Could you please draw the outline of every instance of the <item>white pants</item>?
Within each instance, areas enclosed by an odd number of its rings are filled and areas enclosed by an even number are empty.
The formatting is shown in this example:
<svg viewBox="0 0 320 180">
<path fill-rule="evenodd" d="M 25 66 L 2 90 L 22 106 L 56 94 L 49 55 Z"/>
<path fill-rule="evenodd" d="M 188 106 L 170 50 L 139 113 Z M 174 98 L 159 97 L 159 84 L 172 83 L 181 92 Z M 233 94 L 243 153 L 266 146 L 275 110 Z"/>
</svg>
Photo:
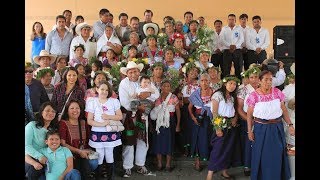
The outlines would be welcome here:
<svg viewBox="0 0 320 180">
<path fill-rule="evenodd" d="M 148 149 L 145 142 L 139 139 L 137 139 L 137 142 L 135 156 L 135 164 L 138 166 L 143 166 L 145 165 L 146 157 Z M 122 157 L 123 155 L 123 168 L 125 169 L 129 169 L 133 168 L 134 152 L 134 146 L 132 145 L 124 145 L 123 148 Z"/>
<path fill-rule="evenodd" d="M 289 163 L 291 174 L 291 176 L 290 180 L 295 180 L 295 156 L 288 156 Z"/>
<path fill-rule="evenodd" d="M 98 160 L 98 164 L 101 165 L 103 162 L 104 156 L 105 158 L 107 163 L 113 163 L 114 161 L 113 155 L 113 151 L 114 147 L 105 147 L 103 148 L 96 148 L 96 152 L 100 153 L 99 154 Z"/>
</svg>

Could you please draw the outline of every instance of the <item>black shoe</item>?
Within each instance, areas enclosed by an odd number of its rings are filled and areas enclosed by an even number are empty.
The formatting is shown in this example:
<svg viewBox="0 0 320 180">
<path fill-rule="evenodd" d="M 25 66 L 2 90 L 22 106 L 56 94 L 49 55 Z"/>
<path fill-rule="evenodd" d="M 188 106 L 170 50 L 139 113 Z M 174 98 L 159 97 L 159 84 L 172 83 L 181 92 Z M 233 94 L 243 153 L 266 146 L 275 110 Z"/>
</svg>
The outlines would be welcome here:
<svg viewBox="0 0 320 180">
<path fill-rule="evenodd" d="M 114 180 L 114 163 L 107 163 L 107 179 L 110 180 Z"/>
<path fill-rule="evenodd" d="M 244 172 L 245 177 L 246 176 L 250 176 L 251 172 L 251 170 L 249 169 L 245 169 Z"/>
</svg>

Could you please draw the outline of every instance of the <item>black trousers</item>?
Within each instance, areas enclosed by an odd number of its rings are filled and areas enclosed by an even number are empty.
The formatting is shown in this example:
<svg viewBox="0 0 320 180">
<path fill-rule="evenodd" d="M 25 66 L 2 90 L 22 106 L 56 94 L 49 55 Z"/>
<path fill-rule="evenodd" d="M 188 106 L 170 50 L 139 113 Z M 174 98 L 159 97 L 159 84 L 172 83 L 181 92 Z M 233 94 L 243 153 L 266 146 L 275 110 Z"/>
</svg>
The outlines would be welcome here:
<svg viewBox="0 0 320 180">
<path fill-rule="evenodd" d="M 40 177 L 45 175 L 45 170 L 46 166 L 44 165 L 43 164 L 43 168 L 39 170 L 36 170 L 33 165 L 26 163 L 25 164 L 25 172 L 27 175 L 27 179 L 30 180 L 38 180 Z M 36 161 L 39 162 L 39 160 L 32 158 Z"/>
<path fill-rule="evenodd" d="M 223 55 L 223 53 L 218 53 L 220 54 L 212 54 L 211 59 L 211 63 L 216 67 L 220 67 L 220 69 L 222 69 Z M 223 76 L 222 74 L 221 72 L 221 76 Z"/>
<path fill-rule="evenodd" d="M 266 58 L 267 60 L 267 54 L 265 50 L 263 50 L 258 54 L 256 54 L 256 52 L 252 50 L 248 50 L 248 61 L 249 65 L 253 63 L 262 64 L 262 63 Z"/>
<path fill-rule="evenodd" d="M 230 73 L 232 62 L 234 63 L 235 73 L 235 74 L 237 77 L 237 78 L 241 79 L 241 75 L 240 74 L 242 70 L 243 64 L 243 60 L 242 53 L 240 49 L 236 49 L 232 54 L 229 50 L 230 49 L 225 49 L 223 52 L 223 56 L 222 71 L 223 77 L 224 77 L 231 74 Z"/>
<path fill-rule="evenodd" d="M 241 49 L 243 60 L 244 71 L 245 70 L 247 70 L 248 69 L 250 64 L 248 60 L 248 50 L 246 48 L 242 48 L 244 49 Z"/>
</svg>

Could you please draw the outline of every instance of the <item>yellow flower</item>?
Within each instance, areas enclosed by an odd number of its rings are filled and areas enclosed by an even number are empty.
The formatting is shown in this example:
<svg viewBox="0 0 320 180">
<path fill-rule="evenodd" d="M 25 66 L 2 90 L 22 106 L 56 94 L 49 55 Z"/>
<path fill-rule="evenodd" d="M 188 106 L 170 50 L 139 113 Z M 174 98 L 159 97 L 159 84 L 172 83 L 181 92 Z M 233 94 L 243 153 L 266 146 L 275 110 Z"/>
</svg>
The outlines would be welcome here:
<svg viewBox="0 0 320 180">
<path fill-rule="evenodd" d="M 148 58 L 143 58 L 145 59 L 142 59 L 144 63 L 144 64 L 148 64 Z"/>
<path fill-rule="evenodd" d="M 194 62 L 194 59 L 190 57 L 191 58 L 188 58 L 189 63 L 190 62 Z"/>
<path fill-rule="evenodd" d="M 214 122 L 215 125 L 220 125 L 221 124 L 222 118 L 219 117 L 215 119 Z"/>
<path fill-rule="evenodd" d="M 139 59 L 136 58 L 132 58 L 132 61 L 135 62 Z"/>
</svg>

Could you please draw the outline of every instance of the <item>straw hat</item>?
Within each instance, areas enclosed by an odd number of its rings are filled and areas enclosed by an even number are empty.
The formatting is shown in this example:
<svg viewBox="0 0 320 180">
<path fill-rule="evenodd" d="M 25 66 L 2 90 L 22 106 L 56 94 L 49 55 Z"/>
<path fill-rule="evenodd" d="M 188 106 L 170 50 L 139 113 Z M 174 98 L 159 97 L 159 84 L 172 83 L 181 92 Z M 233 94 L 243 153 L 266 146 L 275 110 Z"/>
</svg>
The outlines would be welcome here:
<svg viewBox="0 0 320 180">
<path fill-rule="evenodd" d="M 140 72 L 141 72 L 144 66 L 142 63 L 136 64 L 135 62 L 131 61 L 128 62 L 126 67 L 122 67 L 120 68 L 120 72 L 125 75 L 127 75 L 127 71 L 134 68 L 138 68 Z"/>
<path fill-rule="evenodd" d="M 39 65 L 40 65 L 39 60 L 41 57 L 49 57 L 50 59 L 50 64 L 53 64 L 54 63 L 56 58 L 55 56 L 50 54 L 50 53 L 45 50 L 41 50 L 41 51 L 38 56 L 35 56 L 34 58 L 34 62 Z"/>
<path fill-rule="evenodd" d="M 81 29 L 87 27 L 88 29 L 89 27 L 91 31 L 92 30 L 92 26 L 91 26 L 85 22 L 81 23 L 77 25 L 75 30 L 78 35 L 80 36 L 81 34 Z"/>
<path fill-rule="evenodd" d="M 150 26 L 151 27 L 155 30 L 155 35 L 157 35 L 159 30 L 157 25 L 154 23 L 146 23 L 143 27 L 143 31 L 146 36 L 147 36 L 147 30 Z"/>
</svg>

